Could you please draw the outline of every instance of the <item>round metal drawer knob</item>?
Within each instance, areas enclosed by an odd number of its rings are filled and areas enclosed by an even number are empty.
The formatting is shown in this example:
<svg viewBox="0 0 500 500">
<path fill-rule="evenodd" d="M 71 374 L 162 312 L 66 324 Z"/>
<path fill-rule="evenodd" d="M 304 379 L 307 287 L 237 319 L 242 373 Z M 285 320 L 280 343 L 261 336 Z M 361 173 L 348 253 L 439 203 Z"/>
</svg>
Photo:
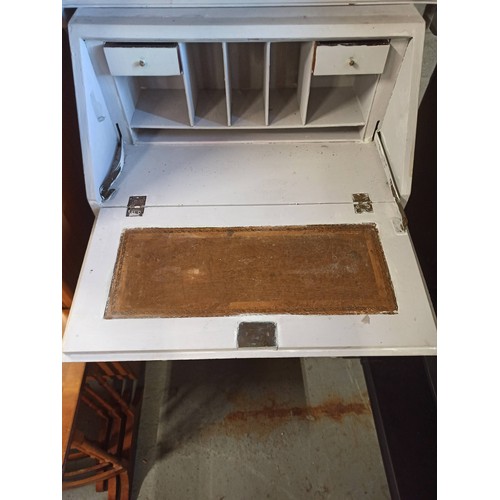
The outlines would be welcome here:
<svg viewBox="0 0 500 500">
<path fill-rule="evenodd" d="M 139 65 L 142 67 L 144 67 L 146 65 L 146 61 L 144 59 L 140 59 L 139 61 Z"/>
<path fill-rule="evenodd" d="M 356 64 L 354 59 L 352 58 L 350 58 L 348 62 L 349 66 L 354 66 Z"/>
</svg>

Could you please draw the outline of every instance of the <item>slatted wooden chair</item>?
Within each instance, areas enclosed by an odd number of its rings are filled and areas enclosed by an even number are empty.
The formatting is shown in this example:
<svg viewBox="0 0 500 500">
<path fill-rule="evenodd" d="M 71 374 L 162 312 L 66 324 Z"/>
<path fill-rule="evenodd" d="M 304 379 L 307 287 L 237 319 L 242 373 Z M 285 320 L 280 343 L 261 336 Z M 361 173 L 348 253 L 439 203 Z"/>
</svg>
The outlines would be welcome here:
<svg viewBox="0 0 500 500">
<path fill-rule="evenodd" d="M 139 383 L 143 364 L 123 363 L 87 363 L 84 380 L 80 393 L 80 408 L 75 423 L 75 429 L 63 473 L 63 489 L 94 483 L 97 491 L 108 491 L 108 500 L 128 500 L 130 495 L 130 486 L 133 467 L 134 437 L 136 433 L 142 393 L 142 389 Z"/>
<path fill-rule="evenodd" d="M 127 469 L 127 464 L 116 457 L 106 452 L 101 448 L 92 443 L 85 438 L 82 432 L 76 431 L 72 441 L 70 453 L 68 457 L 68 464 L 76 464 L 75 468 L 70 467 L 71 470 L 64 472 L 63 479 L 63 489 L 67 489 L 112 479 L 118 475 L 126 473 Z"/>
</svg>

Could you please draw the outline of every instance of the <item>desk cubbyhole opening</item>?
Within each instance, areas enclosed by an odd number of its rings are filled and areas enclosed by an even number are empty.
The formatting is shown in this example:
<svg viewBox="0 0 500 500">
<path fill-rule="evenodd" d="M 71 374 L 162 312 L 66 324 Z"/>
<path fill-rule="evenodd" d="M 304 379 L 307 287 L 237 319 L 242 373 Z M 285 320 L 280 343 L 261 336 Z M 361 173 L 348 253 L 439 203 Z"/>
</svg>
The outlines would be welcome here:
<svg viewBox="0 0 500 500">
<path fill-rule="evenodd" d="M 230 82 L 231 126 L 244 128 L 261 127 L 266 126 L 266 95 L 267 91 L 265 83 L 267 78 L 266 62 L 269 46 L 266 42 L 243 42 L 239 43 L 228 43 L 226 47 L 229 82 Z"/>
</svg>

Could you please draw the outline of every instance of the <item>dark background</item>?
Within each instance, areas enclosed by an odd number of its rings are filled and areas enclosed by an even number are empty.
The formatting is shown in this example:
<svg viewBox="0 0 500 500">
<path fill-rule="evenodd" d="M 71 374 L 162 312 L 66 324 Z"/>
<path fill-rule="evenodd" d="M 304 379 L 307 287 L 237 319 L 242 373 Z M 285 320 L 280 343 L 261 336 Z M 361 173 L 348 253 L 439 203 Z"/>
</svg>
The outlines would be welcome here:
<svg viewBox="0 0 500 500">
<path fill-rule="evenodd" d="M 381 447 L 393 499 L 431 499 L 437 497 L 437 402 L 436 357 L 386 357 L 380 358 L 364 358 L 363 363 Z M 405 210 L 409 223 L 409 229 L 434 308 L 437 314 L 437 178 L 436 174 L 437 160 L 437 105 L 436 101 L 437 68 L 431 79 L 419 109 L 412 189 L 411 195 Z"/>
</svg>

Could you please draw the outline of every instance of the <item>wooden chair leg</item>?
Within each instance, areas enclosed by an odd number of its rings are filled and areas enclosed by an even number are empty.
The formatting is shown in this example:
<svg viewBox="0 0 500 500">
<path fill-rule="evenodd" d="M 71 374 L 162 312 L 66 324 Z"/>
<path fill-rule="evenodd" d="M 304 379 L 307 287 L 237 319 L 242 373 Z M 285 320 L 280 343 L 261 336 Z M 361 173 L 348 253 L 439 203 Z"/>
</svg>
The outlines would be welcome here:
<svg viewBox="0 0 500 500">
<path fill-rule="evenodd" d="M 116 476 L 108 480 L 108 489 L 107 487 L 108 495 L 108 500 L 119 500 L 117 494 L 118 496 L 118 477 Z"/>
<path fill-rule="evenodd" d="M 82 397 L 91 403 L 94 407 L 107 416 L 108 420 L 106 430 L 107 435 L 104 441 L 100 444 L 107 452 L 114 456 L 118 455 L 120 440 L 120 436 L 122 424 L 122 416 L 119 410 L 118 410 L 87 384 L 82 391 Z M 108 480 L 105 481 L 96 481 L 96 492 L 102 492 L 108 490 Z"/>
<path fill-rule="evenodd" d="M 118 476 L 120 485 L 120 495 L 119 500 L 129 500 L 130 494 L 130 492 L 129 475 L 127 471 L 125 471 Z"/>
<path fill-rule="evenodd" d="M 99 493 L 100 492 L 104 492 L 108 490 L 108 481 L 106 480 L 104 481 L 97 481 L 95 484 L 95 491 Z"/>
</svg>

